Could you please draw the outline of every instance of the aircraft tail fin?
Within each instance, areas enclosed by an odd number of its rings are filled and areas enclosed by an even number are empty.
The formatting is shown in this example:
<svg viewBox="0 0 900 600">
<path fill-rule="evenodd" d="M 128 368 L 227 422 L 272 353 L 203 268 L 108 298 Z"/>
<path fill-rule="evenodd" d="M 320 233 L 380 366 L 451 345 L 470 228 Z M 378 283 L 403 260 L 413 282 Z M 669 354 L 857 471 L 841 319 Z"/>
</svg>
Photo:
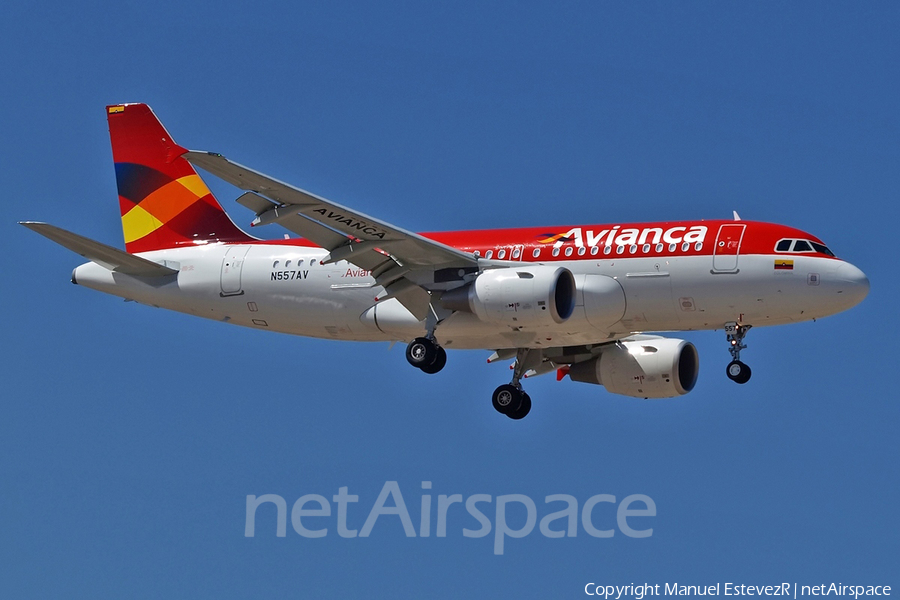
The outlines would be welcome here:
<svg viewBox="0 0 900 600">
<path fill-rule="evenodd" d="M 130 253 L 142 252 L 210 242 L 247 242 L 255 239 L 238 228 L 231 220 L 190 163 L 180 156 L 187 150 L 176 144 L 147 104 L 121 104 L 106 107 L 114 162 L 126 251 Z"/>
</svg>

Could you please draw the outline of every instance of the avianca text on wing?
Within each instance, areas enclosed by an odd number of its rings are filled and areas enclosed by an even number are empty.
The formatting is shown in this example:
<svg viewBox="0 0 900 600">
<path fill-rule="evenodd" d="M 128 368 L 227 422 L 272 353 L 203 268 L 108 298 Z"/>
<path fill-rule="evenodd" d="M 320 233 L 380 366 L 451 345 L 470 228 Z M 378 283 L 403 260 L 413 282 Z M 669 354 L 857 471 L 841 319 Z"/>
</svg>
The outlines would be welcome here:
<svg viewBox="0 0 900 600">
<path fill-rule="evenodd" d="M 618 501 L 615 495 L 601 493 L 590 497 L 579 506 L 578 498 L 567 494 L 546 495 L 538 523 L 538 504 L 525 494 L 492 495 L 475 493 L 465 498 L 460 494 L 439 494 L 433 501 L 431 481 L 422 482 L 418 530 L 413 526 L 413 521 L 397 481 L 386 481 L 360 529 L 351 529 L 351 523 L 359 523 L 361 515 L 352 509 L 360 500 L 359 495 L 349 493 L 349 487 L 341 487 L 331 500 L 319 494 L 305 494 L 295 501 L 290 512 L 290 522 L 296 533 L 305 538 L 321 538 L 329 535 L 330 527 L 321 519 L 334 517 L 334 527 L 341 538 L 369 537 L 381 517 L 386 517 L 380 528 L 400 526 L 407 538 L 431 537 L 433 515 L 435 524 L 434 537 L 442 538 L 455 531 L 469 538 L 483 538 L 494 532 L 494 555 L 504 555 L 506 538 L 522 538 L 531 534 L 537 526 L 542 535 L 549 538 L 577 537 L 579 522 L 585 534 L 597 538 L 613 538 L 617 530 L 629 538 L 650 538 L 654 532 L 652 528 L 637 529 L 646 523 L 645 518 L 657 516 L 655 501 L 643 494 L 632 494 Z M 245 537 L 256 537 L 257 511 L 268 529 L 272 522 L 271 505 L 275 507 L 275 537 L 287 537 L 288 506 L 286 500 L 278 494 L 258 495 L 246 495 Z M 612 514 L 615 506 L 614 529 Z M 506 514 L 511 506 L 513 514 Z M 477 524 L 477 529 L 468 528 Z"/>
</svg>

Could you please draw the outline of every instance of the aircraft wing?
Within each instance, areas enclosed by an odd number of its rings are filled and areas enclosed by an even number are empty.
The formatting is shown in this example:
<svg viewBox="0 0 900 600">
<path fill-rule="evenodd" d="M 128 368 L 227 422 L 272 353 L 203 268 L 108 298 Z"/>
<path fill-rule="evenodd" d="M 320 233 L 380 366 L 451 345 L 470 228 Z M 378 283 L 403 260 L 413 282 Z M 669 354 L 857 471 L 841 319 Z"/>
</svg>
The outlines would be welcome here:
<svg viewBox="0 0 900 600">
<path fill-rule="evenodd" d="M 249 193 L 242 195 L 238 202 L 256 212 L 255 226 L 276 223 L 332 252 L 325 262 L 345 260 L 371 272 L 376 281 L 386 289 L 387 297 L 395 297 L 418 318 L 425 318 L 436 278 L 446 284 L 447 276 L 434 277 L 436 272 L 454 273 L 461 269 L 466 273 L 477 270 L 477 258 L 473 255 L 413 233 L 287 184 L 227 159 L 220 154 L 188 150 L 182 156 L 193 164 Z"/>
</svg>

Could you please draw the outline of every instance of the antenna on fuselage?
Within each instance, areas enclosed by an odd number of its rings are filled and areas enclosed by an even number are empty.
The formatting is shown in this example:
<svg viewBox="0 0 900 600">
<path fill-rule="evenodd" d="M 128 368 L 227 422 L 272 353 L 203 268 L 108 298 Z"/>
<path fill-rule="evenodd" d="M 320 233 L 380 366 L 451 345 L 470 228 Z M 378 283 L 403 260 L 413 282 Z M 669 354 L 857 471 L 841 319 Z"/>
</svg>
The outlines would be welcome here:
<svg viewBox="0 0 900 600">
<path fill-rule="evenodd" d="M 735 221 L 741 221 L 741 219 L 737 211 L 735 210 L 733 210 L 733 216 Z"/>
</svg>

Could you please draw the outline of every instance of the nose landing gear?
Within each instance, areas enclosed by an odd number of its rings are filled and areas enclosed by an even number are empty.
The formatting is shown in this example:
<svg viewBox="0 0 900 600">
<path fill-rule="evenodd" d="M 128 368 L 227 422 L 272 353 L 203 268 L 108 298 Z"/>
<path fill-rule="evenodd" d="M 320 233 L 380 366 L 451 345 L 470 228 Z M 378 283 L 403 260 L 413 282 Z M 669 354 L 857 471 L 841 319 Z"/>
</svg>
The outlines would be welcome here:
<svg viewBox="0 0 900 600">
<path fill-rule="evenodd" d="M 732 361 L 726 366 L 726 374 L 728 378 L 739 384 L 743 384 L 750 380 L 751 374 L 751 368 L 740 360 L 740 356 L 741 350 L 748 348 L 743 342 L 747 332 L 752 326 L 750 325 L 742 325 L 732 322 L 725 325 L 726 338 L 730 346 L 729 351 L 732 357 Z"/>
</svg>

